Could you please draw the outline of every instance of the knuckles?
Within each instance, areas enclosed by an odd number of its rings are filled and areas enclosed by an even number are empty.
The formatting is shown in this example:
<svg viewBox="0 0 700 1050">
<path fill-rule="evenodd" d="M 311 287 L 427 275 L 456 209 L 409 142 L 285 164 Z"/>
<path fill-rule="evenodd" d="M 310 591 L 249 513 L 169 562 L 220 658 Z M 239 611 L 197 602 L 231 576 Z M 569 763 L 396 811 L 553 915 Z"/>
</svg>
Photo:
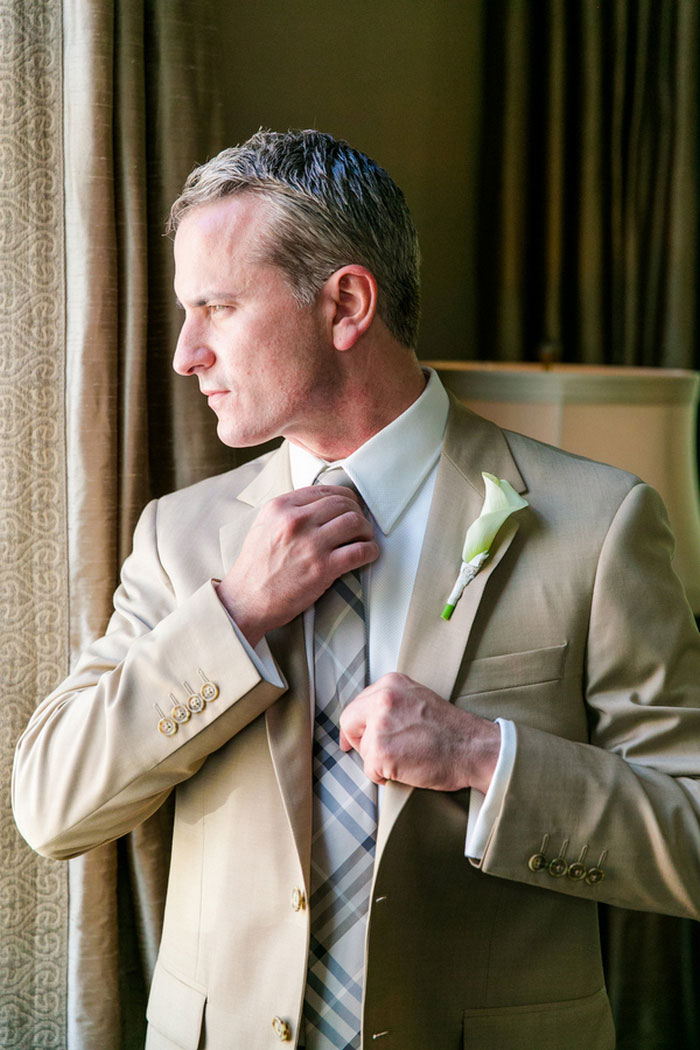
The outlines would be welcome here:
<svg viewBox="0 0 700 1050">
<path fill-rule="evenodd" d="M 354 534 L 361 535 L 371 534 L 371 526 L 367 518 L 359 510 L 347 510 L 343 512 L 343 517 L 348 527 Z"/>
<path fill-rule="evenodd" d="M 381 677 L 377 683 L 379 690 L 377 701 L 377 707 L 384 711 L 392 712 L 404 697 L 411 680 L 399 672 L 389 672 Z"/>
<path fill-rule="evenodd" d="M 273 527 L 276 538 L 278 542 L 289 544 L 295 542 L 303 531 L 305 526 L 305 516 L 302 508 L 293 507 L 291 508 L 277 509 L 275 517 L 273 520 Z"/>
</svg>

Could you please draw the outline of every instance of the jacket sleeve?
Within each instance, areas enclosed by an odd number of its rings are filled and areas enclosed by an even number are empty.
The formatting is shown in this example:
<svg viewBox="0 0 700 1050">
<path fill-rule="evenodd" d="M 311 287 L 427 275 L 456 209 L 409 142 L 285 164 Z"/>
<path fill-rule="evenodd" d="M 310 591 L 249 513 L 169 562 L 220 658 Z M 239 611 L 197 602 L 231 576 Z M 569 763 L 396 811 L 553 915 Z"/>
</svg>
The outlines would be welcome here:
<svg viewBox="0 0 700 1050">
<path fill-rule="evenodd" d="M 673 543 L 661 500 L 653 490 L 640 483 L 632 488 L 619 507 L 601 549 L 591 601 L 583 688 L 590 734 L 587 744 L 565 739 L 518 722 L 516 756 L 504 803 L 479 866 L 491 874 L 568 894 L 626 907 L 700 918 L 700 638 L 680 584 L 670 565 Z"/>
<path fill-rule="evenodd" d="M 17 744 L 12 783 L 13 810 L 19 829 L 31 847 L 46 855 L 63 860 L 122 835 L 150 816 L 178 783 L 192 776 L 212 753 L 264 711 L 285 691 L 262 678 L 242 645 L 210 581 L 179 602 L 158 555 L 155 501 L 146 508 L 135 531 L 133 551 L 124 565 L 107 634 L 87 648 L 70 677 L 39 705 Z"/>
</svg>

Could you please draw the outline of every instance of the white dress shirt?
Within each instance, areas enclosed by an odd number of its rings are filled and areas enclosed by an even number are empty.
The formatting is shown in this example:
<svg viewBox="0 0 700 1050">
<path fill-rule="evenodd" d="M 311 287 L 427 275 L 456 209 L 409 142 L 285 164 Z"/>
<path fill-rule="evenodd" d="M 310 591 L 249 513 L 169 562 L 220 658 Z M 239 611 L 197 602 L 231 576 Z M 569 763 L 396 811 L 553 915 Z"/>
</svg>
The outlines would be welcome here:
<svg viewBox="0 0 700 1050">
<path fill-rule="evenodd" d="M 431 504 L 449 406 L 448 397 L 435 371 L 426 370 L 429 379 L 422 394 L 408 409 L 349 456 L 332 465 L 342 466 L 367 506 L 375 526 L 375 539 L 380 549 L 378 560 L 364 570 L 365 602 L 368 616 L 369 672 L 372 683 L 388 672 L 395 671 Z M 479 860 L 501 807 L 515 756 L 515 730 L 512 723 L 497 719 L 501 729 L 501 748 L 495 773 L 487 795 L 471 790 L 465 853 Z M 296 445 L 290 443 L 290 465 L 294 489 L 311 485 L 321 469 L 329 464 Z M 267 645 L 263 640 L 256 648 L 256 663 L 266 679 L 276 680 Z M 313 607 L 303 614 L 310 678 L 313 684 Z"/>
</svg>

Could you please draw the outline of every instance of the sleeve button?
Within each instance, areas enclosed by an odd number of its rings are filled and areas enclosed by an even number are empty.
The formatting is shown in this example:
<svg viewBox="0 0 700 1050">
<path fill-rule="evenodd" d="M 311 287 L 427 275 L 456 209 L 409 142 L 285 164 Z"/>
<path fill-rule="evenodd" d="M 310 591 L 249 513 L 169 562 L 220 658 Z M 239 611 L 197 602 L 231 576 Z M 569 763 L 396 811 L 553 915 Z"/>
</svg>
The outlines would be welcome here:
<svg viewBox="0 0 700 1050">
<path fill-rule="evenodd" d="M 587 870 L 583 864 L 577 861 L 570 864 L 567 871 L 567 877 L 573 881 L 581 881 L 586 875 Z"/>
<path fill-rule="evenodd" d="M 201 689 L 201 695 L 206 702 L 211 702 L 217 699 L 219 695 L 219 688 L 214 682 L 206 682 Z"/>
<path fill-rule="evenodd" d="M 528 866 L 531 871 L 536 873 L 546 869 L 548 862 L 545 854 L 549 841 L 549 834 L 545 833 L 539 851 L 532 855 L 529 859 Z"/>
<path fill-rule="evenodd" d="M 171 718 L 164 717 L 158 723 L 158 729 L 161 734 L 168 736 L 172 736 L 177 732 L 178 726 Z"/>
<path fill-rule="evenodd" d="M 528 862 L 528 866 L 532 872 L 538 872 L 547 867 L 547 859 L 543 853 L 535 853 L 530 858 Z"/>
<path fill-rule="evenodd" d="M 200 694 L 194 693 L 187 699 L 187 706 L 192 714 L 197 714 L 204 710 L 206 702 Z"/>
<path fill-rule="evenodd" d="M 549 874 L 553 877 L 558 878 L 564 875 L 567 870 L 567 864 L 562 856 L 554 858 L 549 864 L 548 869 Z"/>
</svg>

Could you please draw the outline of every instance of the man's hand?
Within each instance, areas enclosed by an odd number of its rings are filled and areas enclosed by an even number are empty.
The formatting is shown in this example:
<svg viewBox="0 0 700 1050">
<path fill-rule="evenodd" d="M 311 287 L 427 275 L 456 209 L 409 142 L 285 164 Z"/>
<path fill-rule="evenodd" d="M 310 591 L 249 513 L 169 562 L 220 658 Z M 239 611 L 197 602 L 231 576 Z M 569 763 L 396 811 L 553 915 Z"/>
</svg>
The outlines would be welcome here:
<svg viewBox="0 0 700 1050">
<path fill-rule="evenodd" d="M 401 674 L 390 672 L 365 689 L 345 708 L 340 719 L 340 746 L 346 751 L 355 748 L 363 757 L 366 775 L 378 785 L 392 779 L 416 787 L 447 791 L 470 787 L 486 792 L 493 776 L 500 748 L 500 729 L 498 725 L 454 706 L 426 687 Z"/>
<path fill-rule="evenodd" d="M 312 605 L 340 575 L 376 560 L 380 551 L 373 537 L 373 527 L 361 508 L 359 497 L 350 488 L 328 485 L 315 485 L 291 492 L 271 500 L 263 506 L 244 543 L 238 558 L 217 588 L 218 596 L 250 644 L 255 646 L 268 630 L 285 624 Z"/>
</svg>

